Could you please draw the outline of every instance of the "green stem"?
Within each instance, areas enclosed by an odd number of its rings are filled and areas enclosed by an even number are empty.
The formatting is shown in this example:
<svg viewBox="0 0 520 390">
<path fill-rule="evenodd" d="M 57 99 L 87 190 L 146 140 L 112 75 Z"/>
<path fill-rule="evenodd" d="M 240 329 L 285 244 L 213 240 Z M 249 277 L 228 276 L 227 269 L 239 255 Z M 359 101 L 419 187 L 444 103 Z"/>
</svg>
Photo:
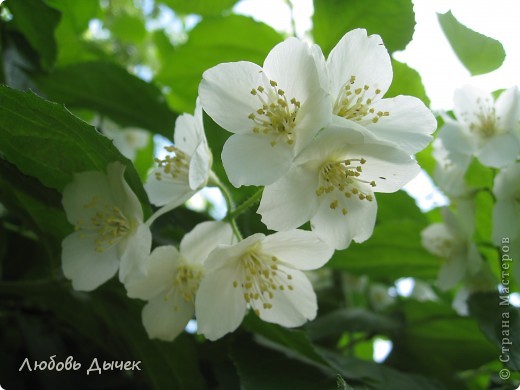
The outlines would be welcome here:
<svg viewBox="0 0 520 390">
<path fill-rule="evenodd" d="M 225 220 L 233 220 L 238 216 L 250 208 L 257 203 L 263 192 L 263 187 L 256 192 L 249 198 L 237 207 L 232 211 L 229 211 L 226 217 L 225 216 Z"/>
</svg>

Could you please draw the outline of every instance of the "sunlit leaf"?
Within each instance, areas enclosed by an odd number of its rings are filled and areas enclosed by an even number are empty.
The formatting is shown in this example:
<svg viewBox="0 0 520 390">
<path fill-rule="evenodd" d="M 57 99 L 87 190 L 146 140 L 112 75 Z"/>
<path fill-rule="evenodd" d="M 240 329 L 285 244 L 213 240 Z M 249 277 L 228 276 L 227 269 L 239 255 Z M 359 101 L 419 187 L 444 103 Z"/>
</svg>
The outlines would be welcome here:
<svg viewBox="0 0 520 390">
<path fill-rule="evenodd" d="M 324 53 L 328 54 L 344 34 L 356 28 L 366 28 L 369 34 L 379 34 L 382 38 L 385 45 L 389 51 L 403 50 L 412 38 L 415 22 L 413 8 L 411 0 L 396 0 L 392 1 L 382 0 L 367 1 L 363 0 L 314 0 L 313 35 L 316 42 L 321 46 Z"/>
<path fill-rule="evenodd" d="M 176 13 L 183 14 L 215 15 L 219 15 L 223 11 L 231 8 L 239 0 L 214 0 L 210 1 L 204 0 L 160 0 L 164 3 L 172 8 Z"/>
<path fill-rule="evenodd" d="M 502 44 L 498 41 L 470 29 L 459 22 L 450 11 L 444 14 L 438 14 L 438 19 L 443 30 L 455 53 L 461 62 L 472 75 L 477 75 L 490 72 L 500 67 L 505 59 L 505 52 Z"/>
</svg>

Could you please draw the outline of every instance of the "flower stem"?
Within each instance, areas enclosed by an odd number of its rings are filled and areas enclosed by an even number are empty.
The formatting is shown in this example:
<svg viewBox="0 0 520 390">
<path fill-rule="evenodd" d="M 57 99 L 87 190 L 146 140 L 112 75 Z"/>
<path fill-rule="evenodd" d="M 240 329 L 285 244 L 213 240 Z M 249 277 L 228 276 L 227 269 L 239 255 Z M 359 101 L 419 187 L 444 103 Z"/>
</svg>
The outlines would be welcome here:
<svg viewBox="0 0 520 390">
<path fill-rule="evenodd" d="M 263 188 L 261 188 L 253 194 L 246 200 L 232 211 L 228 212 L 227 217 L 226 215 L 225 220 L 229 220 L 234 219 L 241 214 L 257 203 L 263 192 Z"/>
</svg>

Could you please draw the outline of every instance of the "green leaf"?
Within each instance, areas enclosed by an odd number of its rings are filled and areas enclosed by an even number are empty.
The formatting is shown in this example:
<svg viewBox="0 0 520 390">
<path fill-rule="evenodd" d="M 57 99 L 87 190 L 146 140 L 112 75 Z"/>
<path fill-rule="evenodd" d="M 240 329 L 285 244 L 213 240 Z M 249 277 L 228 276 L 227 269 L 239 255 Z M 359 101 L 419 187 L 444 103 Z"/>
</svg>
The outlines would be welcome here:
<svg viewBox="0 0 520 390">
<path fill-rule="evenodd" d="M 321 316 L 309 323 L 306 327 L 312 339 L 319 339 L 333 335 L 338 336 L 345 332 L 375 332 L 381 334 L 388 334 L 400 327 L 398 321 L 382 314 L 375 313 L 359 308 L 345 308 L 339 309 Z"/>
<path fill-rule="evenodd" d="M 483 242 L 488 244 L 491 240 L 493 221 L 492 215 L 494 204 L 493 195 L 487 191 L 480 191 L 474 196 L 475 222 L 475 229 L 473 237 L 477 243 Z"/>
<path fill-rule="evenodd" d="M 473 158 L 464 176 L 464 180 L 468 186 L 478 188 L 493 188 L 494 173 L 492 168 L 483 165 L 475 158 Z"/>
<path fill-rule="evenodd" d="M 402 191 L 394 194 L 377 194 L 376 199 L 378 203 L 378 220 L 372 237 L 362 244 L 352 243 L 348 249 L 341 251 L 336 251 L 327 266 L 343 270 L 360 275 L 367 275 L 376 280 L 391 282 L 402 277 L 415 277 L 423 279 L 434 279 L 437 275 L 440 264 L 439 260 L 428 252 L 422 247 L 420 233 L 428 224 L 426 219 L 409 196 Z"/>
<path fill-rule="evenodd" d="M 335 369 L 352 384 L 356 382 L 364 385 L 356 388 L 363 389 L 386 389 L 393 390 L 410 389 L 433 390 L 441 390 L 445 388 L 435 380 L 418 375 L 408 373 L 404 373 L 387 366 L 369 361 L 365 361 L 351 356 L 345 356 L 320 348 L 319 351 L 324 358 L 328 361 L 331 367 Z"/>
<path fill-rule="evenodd" d="M 70 65 L 57 69 L 53 73 L 46 75 L 35 75 L 34 80 L 44 93 L 52 100 L 63 103 L 70 107 L 83 108 L 89 108 L 109 117 L 123 126 L 131 126 L 144 128 L 154 132 L 162 134 L 169 138 L 173 128 L 176 116 L 168 107 L 163 96 L 157 87 L 134 76 L 118 65 L 104 62 L 87 62 Z"/>
<path fill-rule="evenodd" d="M 131 162 L 121 155 L 110 140 L 97 132 L 94 127 L 87 124 L 74 116 L 62 106 L 45 100 L 31 93 L 27 93 L 0 86 L 0 155 L 16 166 L 22 173 L 37 178 L 43 185 L 61 191 L 73 178 L 74 173 L 92 170 L 106 171 L 107 164 L 114 161 L 120 161 L 127 166 L 125 175 L 130 186 L 144 205 L 148 203 L 142 184 Z"/>
<path fill-rule="evenodd" d="M 469 72 L 473 75 L 477 75 L 490 72 L 500 67 L 505 59 L 505 52 L 501 43 L 494 39 L 481 34 L 470 29 L 459 22 L 450 11 L 444 14 L 438 14 L 438 19 L 442 28 L 456 55 Z"/>
<path fill-rule="evenodd" d="M 415 23 L 412 0 L 396 0 L 392 1 L 382 0 L 367 1 L 363 0 L 314 0 L 313 33 L 316 43 L 320 45 L 323 51 L 327 55 L 345 33 L 356 28 L 366 28 L 369 34 L 379 34 L 390 53 L 398 50 L 403 50 L 412 39 Z"/>
<path fill-rule="evenodd" d="M 288 357 L 282 353 L 266 348 L 260 346 L 248 340 L 241 340 L 233 345 L 231 356 L 237 368 L 238 373 L 240 377 L 241 389 L 248 390 L 278 390 L 295 389 L 304 390 L 327 389 L 335 389 L 336 377 L 332 371 L 325 372 L 318 368 Z"/>
<path fill-rule="evenodd" d="M 164 3 L 173 9 L 176 13 L 183 14 L 197 14 L 206 16 L 211 15 L 219 15 L 224 11 L 229 9 L 233 7 L 238 0 L 214 0 L 210 1 L 204 0 L 160 0 Z"/>
<path fill-rule="evenodd" d="M 307 360 L 326 367 L 326 362 L 315 350 L 306 333 L 300 330 L 294 330 L 285 328 L 278 325 L 261 321 L 256 315 L 250 314 L 244 320 L 243 326 L 251 332 L 256 333 L 254 334 L 261 337 L 256 339 L 264 345 L 268 345 L 272 347 L 277 346 L 275 349 L 283 351 L 295 357 Z"/>
<path fill-rule="evenodd" d="M 145 21 L 138 16 L 125 13 L 115 15 L 109 26 L 111 33 L 121 41 L 127 43 L 139 43 L 143 41 L 147 35 L 147 31 L 145 27 Z"/>
<path fill-rule="evenodd" d="M 433 302 L 404 301 L 399 311 L 405 322 L 405 326 L 392 337 L 393 349 L 388 362 L 400 370 L 434 376 L 449 383 L 457 382 L 454 375 L 457 371 L 475 369 L 497 357 L 497 350 L 486 340 L 476 324 L 471 318 L 459 316 L 452 308 L 445 304 Z"/>
<path fill-rule="evenodd" d="M 45 3 L 61 12 L 62 17 L 58 26 L 55 32 L 55 36 L 58 47 L 58 54 L 57 63 L 63 65 L 76 62 L 96 59 L 97 55 L 88 50 L 88 46 L 83 38 L 83 34 L 88 27 L 90 20 L 99 17 L 100 11 L 100 0 L 45 0 Z"/>
<path fill-rule="evenodd" d="M 501 295 L 493 292 L 488 293 L 480 292 L 472 294 L 468 300 L 468 305 L 471 316 L 475 318 L 484 334 L 490 340 L 498 347 L 500 352 L 499 358 L 510 370 L 520 371 L 520 338 L 520 310 L 509 303 L 509 293 L 505 293 Z"/>
<path fill-rule="evenodd" d="M 177 48 L 165 61 L 157 76 L 157 81 L 169 87 L 170 91 L 168 97 L 171 107 L 178 111 L 193 112 L 198 91 L 198 86 L 204 71 L 220 63 L 238 61 L 250 61 L 261 65 L 269 51 L 278 43 L 282 41 L 282 36 L 270 27 L 245 16 L 230 15 L 223 17 L 215 17 L 202 20 L 190 33 L 187 43 Z"/>
<path fill-rule="evenodd" d="M 25 36 L 32 46 L 41 56 L 42 65 L 46 68 L 51 68 L 56 60 L 57 52 L 56 42 L 54 36 L 54 32 L 60 20 L 60 13 L 54 9 L 49 7 L 41 0 L 26 0 L 22 1 L 16 0 L 8 0 L 7 4 L 14 16 L 13 22 L 16 26 Z"/>
<path fill-rule="evenodd" d="M 409 95 L 417 97 L 423 101 L 428 107 L 430 103 L 420 76 L 418 72 L 407 65 L 396 60 L 392 59 L 393 79 L 391 86 L 385 96 L 386 97 L 391 97 L 399 95 Z"/>
</svg>

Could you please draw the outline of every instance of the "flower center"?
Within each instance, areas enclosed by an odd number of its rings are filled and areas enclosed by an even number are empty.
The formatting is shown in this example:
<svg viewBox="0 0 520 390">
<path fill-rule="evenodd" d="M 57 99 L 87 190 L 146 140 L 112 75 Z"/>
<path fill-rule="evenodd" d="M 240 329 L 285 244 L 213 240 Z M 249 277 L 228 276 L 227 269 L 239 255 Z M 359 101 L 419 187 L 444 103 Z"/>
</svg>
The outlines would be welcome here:
<svg viewBox="0 0 520 390">
<path fill-rule="evenodd" d="M 454 243 L 453 239 L 443 235 L 436 235 L 434 236 L 426 237 L 425 243 L 425 247 L 433 254 L 443 258 L 447 259 L 451 256 L 454 251 Z"/>
<path fill-rule="evenodd" d="M 319 185 L 315 193 L 319 197 L 337 190 L 337 194 L 340 193 L 347 198 L 354 196 L 361 200 L 373 201 L 373 197 L 372 192 L 368 186 L 375 187 L 377 182 L 373 181 L 369 182 L 360 178 L 363 171 L 363 166 L 366 162 L 365 158 L 357 159 L 358 158 L 335 161 L 327 161 L 321 167 L 319 173 Z M 336 198 L 330 202 L 330 208 L 334 210 L 339 209 L 340 199 Z M 342 207 L 340 211 L 345 216 L 348 212 L 347 207 Z"/>
<path fill-rule="evenodd" d="M 494 136 L 500 133 L 501 131 L 498 126 L 498 122 L 499 118 L 496 114 L 496 110 L 492 103 L 487 99 L 483 102 L 481 98 L 478 98 L 477 101 L 478 109 L 475 113 L 476 121 L 470 123 L 469 127 L 471 131 L 476 133 L 483 138 L 489 138 Z"/>
<path fill-rule="evenodd" d="M 356 76 L 351 76 L 349 80 L 342 87 L 336 99 L 333 110 L 334 114 L 363 124 L 377 123 L 381 117 L 390 116 L 390 113 L 381 111 L 376 112 L 372 105 L 373 101 L 379 99 L 378 95 L 381 95 L 381 90 L 372 88 L 366 84 L 362 87 L 355 88 Z"/>
<path fill-rule="evenodd" d="M 93 214 L 88 223 L 80 219 L 76 224 L 75 230 L 82 232 L 79 238 L 85 238 L 92 235 L 96 235 L 95 242 L 95 252 L 103 252 L 111 247 L 121 239 L 129 235 L 132 229 L 132 225 L 119 208 L 115 206 L 106 204 L 100 206 L 98 197 L 94 196 L 89 203 L 85 204 L 83 207 L 88 209 L 93 208 Z"/>
<path fill-rule="evenodd" d="M 181 264 L 177 269 L 174 277 L 171 290 L 164 298 L 168 300 L 173 291 L 177 291 L 186 303 L 193 302 L 203 274 L 201 266 L 195 265 Z M 178 306 L 174 306 L 175 311 L 179 310 Z"/>
<path fill-rule="evenodd" d="M 156 180 L 162 180 L 165 175 L 168 178 L 175 179 L 179 179 L 182 181 L 188 181 L 188 176 L 190 160 L 190 156 L 185 153 L 179 149 L 173 146 L 166 146 L 165 150 L 173 154 L 167 155 L 163 160 L 156 158 L 155 157 L 155 161 L 162 170 L 155 173 Z"/>
<path fill-rule="evenodd" d="M 276 82 L 271 79 L 270 85 L 267 89 L 261 86 L 251 90 L 250 93 L 258 98 L 261 104 L 261 107 L 247 117 L 254 122 L 253 133 L 258 134 L 264 134 L 270 138 L 270 144 L 274 147 L 277 143 L 281 141 L 291 145 L 295 142 L 295 135 L 294 130 L 296 117 L 301 104 L 294 97 L 289 100 L 282 89 L 279 89 Z"/>
<path fill-rule="evenodd" d="M 256 314 L 259 315 L 261 309 L 271 309 L 274 296 L 277 291 L 293 291 L 294 287 L 290 283 L 293 278 L 291 274 L 279 268 L 278 264 L 281 261 L 276 257 L 259 252 L 255 245 L 250 250 L 243 255 L 240 261 L 244 274 L 241 286 L 243 290 L 245 301 L 252 306 Z M 240 284 L 236 279 L 233 283 L 233 287 L 237 289 Z"/>
</svg>

